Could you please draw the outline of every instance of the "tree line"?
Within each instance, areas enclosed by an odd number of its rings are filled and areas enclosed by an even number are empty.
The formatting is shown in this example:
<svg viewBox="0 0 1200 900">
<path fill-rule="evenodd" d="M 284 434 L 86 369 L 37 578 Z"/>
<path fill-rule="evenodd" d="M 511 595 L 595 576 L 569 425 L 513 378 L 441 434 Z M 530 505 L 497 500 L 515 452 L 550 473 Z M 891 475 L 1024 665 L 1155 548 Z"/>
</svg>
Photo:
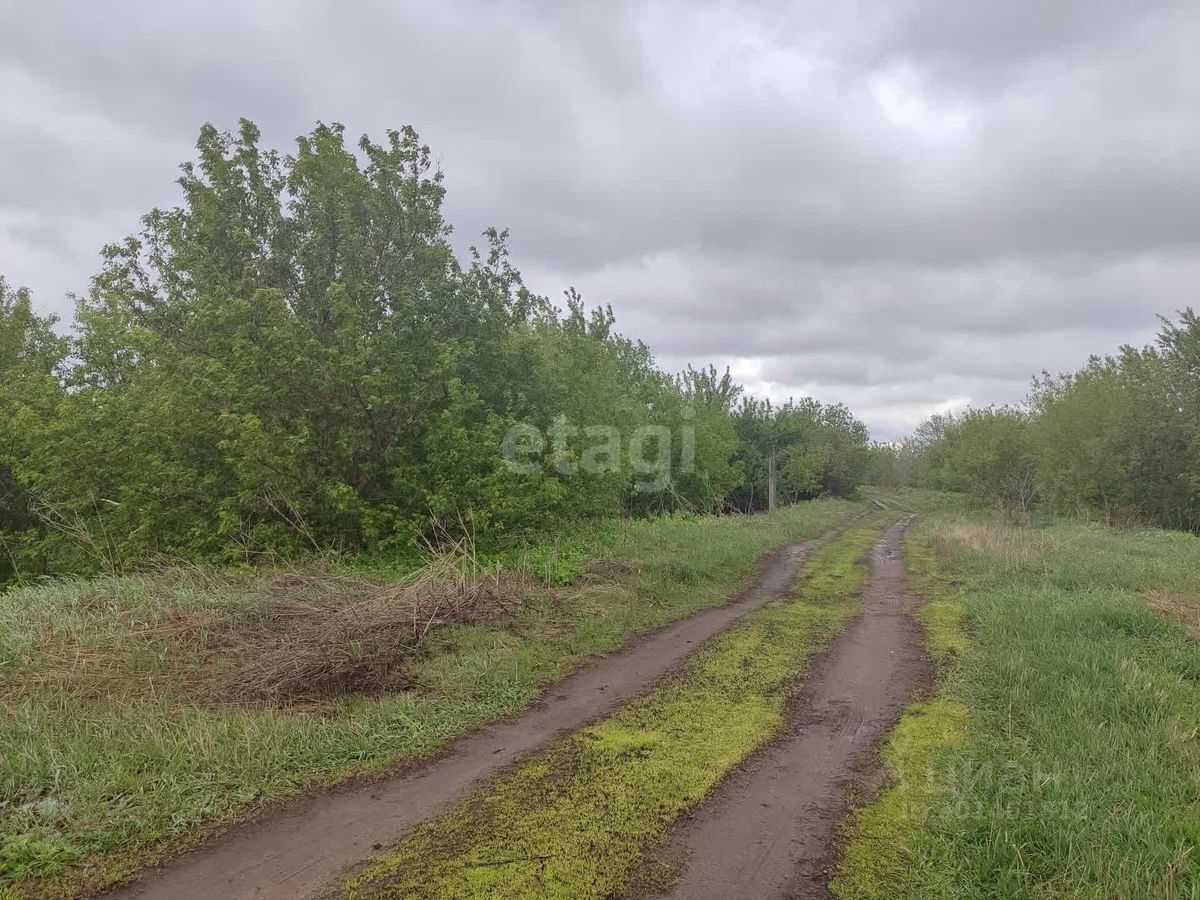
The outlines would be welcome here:
<svg viewBox="0 0 1200 900">
<path fill-rule="evenodd" d="M 1017 406 L 970 409 L 960 414 L 936 416 L 923 423 L 907 441 L 873 447 L 872 478 L 886 485 L 911 485 L 966 492 L 1028 521 L 1035 509 L 1102 519 L 1111 523 L 1144 523 L 1200 533 L 1200 317 L 1188 308 L 1172 320 L 1164 319 L 1154 344 L 1141 348 L 1126 346 L 1113 356 L 1093 357 L 1077 372 L 1035 377 L 1027 402 Z"/>
<path fill-rule="evenodd" d="M 0 286 L 0 580 L 40 573 L 118 571 L 163 558 L 231 562 L 272 554 L 405 552 L 443 530 L 468 528 L 485 542 L 601 517 L 764 508 L 774 492 L 783 500 L 854 492 L 868 465 L 868 431 L 846 408 L 805 399 L 778 406 L 746 396 L 728 375 L 708 366 L 671 375 L 659 370 L 647 345 L 618 333 L 610 307 L 589 308 L 572 289 L 560 308 L 527 288 L 509 259 L 505 232 L 487 231 L 485 246 L 458 260 L 442 212 L 444 177 L 411 127 L 349 144 L 341 126 L 320 124 L 287 155 L 262 147 L 257 126 L 244 119 L 234 133 L 203 127 L 196 159 L 181 166 L 182 203 L 148 213 L 138 234 L 104 248 L 100 271 L 79 299 L 70 335 L 34 311 L 28 290 Z M 514 427 L 531 425 L 569 435 L 552 449 L 557 461 L 587 452 L 584 426 L 596 424 L 626 435 L 647 424 L 691 437 L 650 450 L 668 469 L 657 491 L 640 490 L 637 460 L 622 457 L 601 471 L 564 465 L 512 466 L 501 448 Z"/>
</svg>

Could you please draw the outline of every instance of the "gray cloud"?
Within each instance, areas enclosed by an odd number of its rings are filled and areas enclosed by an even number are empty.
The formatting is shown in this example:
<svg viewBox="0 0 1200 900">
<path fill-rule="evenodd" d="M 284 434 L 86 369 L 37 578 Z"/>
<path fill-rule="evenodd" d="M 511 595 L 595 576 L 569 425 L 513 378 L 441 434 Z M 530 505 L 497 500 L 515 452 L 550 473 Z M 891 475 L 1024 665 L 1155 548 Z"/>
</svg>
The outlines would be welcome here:
<svg viewBox="0 0 1200 900">
<path fill-rule="evenodd" d="M 551 294 L 574 283 L 594 302 L 612 302 L 624 330 L 648 339 L 666 366 L 717 360 L 730 363 L 752 389 L 846 401 L 883 437 L 897 436 L 929 412 L 967 403 L 1018 401 L 1033 370 L 1073 368 L 1090 354 L 1152 337 L 1156 315 L 1187 304 L 1200 271 L 1199 63 L 1194 52 L 1200 9 L 1190 3 L 1057 0 L 1033 6 L 993 0 L 875 0 L 852 4 L 751 0 L 729 3 L 382 2 L 77 3 L 49 0 L 34 8 L 9 5 L 0 16 L 0 269 L 14 283 L 29 284 L 41 306 L 67 312 L 66 291 L 85 289 L 100 245 L 135 228 L 139 212 L 176 199 L 172 182 L 203 120 L 230 128 L 242 114 L 260 122 L 267 140 L 285 149 L 317 119 L 343 121 L 353 133 L 414 123 L 439 156 L 448 176 L 447 212 L 463 247 L 486 225 L 511 226 L 515 258 L 535 288 Z"/>
</svg>

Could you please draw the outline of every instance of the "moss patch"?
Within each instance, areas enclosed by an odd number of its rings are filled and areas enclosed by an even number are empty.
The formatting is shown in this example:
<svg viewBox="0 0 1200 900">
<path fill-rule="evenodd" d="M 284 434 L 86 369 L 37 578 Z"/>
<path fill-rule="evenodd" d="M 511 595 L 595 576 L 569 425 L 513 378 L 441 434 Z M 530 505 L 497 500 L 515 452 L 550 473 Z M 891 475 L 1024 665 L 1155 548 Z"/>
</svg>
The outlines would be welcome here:
<svg viewBox="0 0 1200 900">
<path fill-rule="evenodd" d="M 880 532 L 879 525 L 854 529 L 816 552 L 789 598 L 768 605 L 742 624 L 709 642 L 677 675 L 594 726 L 582 729 L 500 778 L 445 815 L 425 823 L 346 886 L 347 895 L 358 898 L 605 897 L 627 885 L 648 842 L 661 835 L 677 816 L 705 796 L 730 770 L 777 734 L 785 720 L 785 704 L 794 694 L 809 657 L 853 616 L 865 570 L 861 560 Z"/>
<path fill-rule="evenodd" d="M 942 751 L 960 744 L 964 738 L 967 711 L 963 704 L 947 699 L 912 704 L 897 725 L 884 752 L 885 765 L 896 783 L 871 804 L 855 812 L 844 829 L 849 842 L 842 864 L 830 887 L 832 893 L 839 898 L 890 898 L 915 895 L 907 877 L 918 849 L 913 840 L 920 835 L 938 784 L 938 757 Z"/>
</svg>

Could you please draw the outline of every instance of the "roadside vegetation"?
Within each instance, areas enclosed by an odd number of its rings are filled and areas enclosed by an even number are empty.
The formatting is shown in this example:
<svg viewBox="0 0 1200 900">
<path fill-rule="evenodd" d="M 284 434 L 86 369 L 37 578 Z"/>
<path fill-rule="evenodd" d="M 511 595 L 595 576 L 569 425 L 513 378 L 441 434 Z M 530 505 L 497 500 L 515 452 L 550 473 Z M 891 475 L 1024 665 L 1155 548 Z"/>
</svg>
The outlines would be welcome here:
<svg viewBox="0 0 1200 900">
<path fill-rule="evenodd" d="M 128 576 L 55 582 L 13 590 L 0 601 L 0 889 L 55 897 L 109 882 L 202 834 L 208 826 L 251 815 L 270 800 L 356 773 L 384 771 L 388 766 L 435 752 L 474 726 L 518 710 L 582 660 L 620 647 L 632 636 L 729 598 L 748 577 L 761 553 L 790 541 L 816 537 L 850 520 L 864 506 L 839 500 L 820 500 L 785 508 L 774 515 L 660 518 L 609 523 L 569 533 L 551 543 L 531 546 L 499 568 L 483 559 L 443 559 L 398 581 L 311 567 L 253 574 L 189 567 Z"/>
<path fill-rule="evenodd" d="M 872 520 L 815 551 L 788 598 L 777 600 L 701 648 L 678 673 L 609 717 L 566 738 L 502 776 L 451 811 L 416 827 L 404 840 L 346 886 L 347 896 L 359 898 L 610 897 L 628 884 L 648 847 L 682 812 L 700 801 L 729 771 L 776 735 L 786 722 L 786 702 L 797 693 L 808 659 L 845 625 L 858 607 L 858 592 L 866 572 L 864 557 L 893 515 L 877 514 Z"/>
<path fill-rule="evenodd" d="M 1027 403 L 1011 407 L 970 409 L 958 414 L 933 416 L 906 441 L 874 447 L 872 479 L 889 488 L 909 486 L 963 492 L 1028 524 L 1037 512 L 1129 525 L 1144 524 L 1200 532 L 1200 318 L 1189 308 L 1172 321 L 1164 319 L 1155 344 L 1144 348 L 1125 347 L 1112 357 L 1094 357 L 1078 372 L 1035 377 Z"/>
<path fill-rule="evenodd" d="M 884 753 L 895 783 L 848 822 L 846 859 L 832 886 L 840 898 L 940 897 L 1189 898 L 1200 892 L 1200 808 L 1196 796 L 1200 778 L 1200 646 L 1186 631 L 1200 609 L 1200 538 L 1171 530 L 1123 530 L 1062 520 L 1022 529 L 995 514 L 947 506 L 933 496 L 908 493 L 899 502 L 923 503 L 927 510 L 909 533 L 909 552 L 918 587 L 930 595 L 928 645 L 943 666 L 935 696 L 909 708 Z"/>
<path fill-rule="evenodd" d="M 801 399 L 778 406 L 744 395 L 740 386 L 711 366 L 664 373 L 644 343 L 618 333 L 610 308 L 589 306 L 571 289 L 560 306 L 528 290 L 509 258 L 505 233 L 490 230 L 481 248 L 460 261 L 441 211 L 445 187 L 431 151 L 411 128 L 353 142 L 338 125 L 319 125 L 286 156 L 261 145 L 257 127 L 245 120 L 234 134 L 203 127 L 195 160 L 182 165 L 180 206 L 148 213 L 138 234 L 104 248 L 102 268 L 80 296 L 71 334 L 34 312 L 29 292 L 0 283 L 0 583 L 56 574 L 123 574 L 166 559 L 234 565 L 328 554 L 412 559 L 428 542 L 470 534 L 482 549 L 613 517 L 760 509 L 769 505 L 769 469 L 775 473 L 779 501 L 853 494 L 867 463 L 868 431 L 844 406 Z"/>
</svg>

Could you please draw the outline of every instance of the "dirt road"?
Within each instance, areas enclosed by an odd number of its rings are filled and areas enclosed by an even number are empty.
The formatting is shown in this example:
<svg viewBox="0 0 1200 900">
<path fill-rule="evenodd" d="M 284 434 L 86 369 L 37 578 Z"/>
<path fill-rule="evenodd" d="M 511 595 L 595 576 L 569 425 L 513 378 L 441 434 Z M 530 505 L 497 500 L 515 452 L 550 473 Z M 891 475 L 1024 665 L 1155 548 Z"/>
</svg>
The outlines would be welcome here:
<svg viewBox="0 0 1200 900">
<path fill-rule="evenodd" d="M 558 735 L 591 722 L 654 683 L 709 638 L 788 590 L 804 564 L 810 544 L 794 544 L 766 557 L 752 583 L 729 604 L 699 613 L 644 637 L 627 650 L 604 659 L 551 687 L 543 699 L 518 718 L 489 726 L 456 743 L 442 758 L 390 779 L 353 785 L 286 805 L 265 818 L 233 828 L 218 839 L 143 875 L 137 881 L 109 895 L 110 900 L 208 900 L 215 897 L 291 900 L 316 893 L 354 863 L 400 838 L 411 826 L 439 812 L 519 756 L 545 744 Z"/>
<path fill-rule="evenodd" d="M 853 787 L 877 780 L 879 746 L 916 690 L 929 681 L 932 673 L 922 651 L 920 625 L 910 616 L 918 601 L 905 590 L 905 567 L 898 548 L 905 523 L 892 527 L 871 552 L 869 576 L 863 592 L 863 611 L 812 668 L 807 689 L 794 704 L 790 731 L 722 784 L 690 817 L 678 823 L 662 856 L 682 869 L 679 883 L 670 896 L 692 900 L 726 900 L 731 897 L 778 898 L 825 897 L 829 869 L 837 860 L 837 826 L 847 815 Z"/>
</svg>

